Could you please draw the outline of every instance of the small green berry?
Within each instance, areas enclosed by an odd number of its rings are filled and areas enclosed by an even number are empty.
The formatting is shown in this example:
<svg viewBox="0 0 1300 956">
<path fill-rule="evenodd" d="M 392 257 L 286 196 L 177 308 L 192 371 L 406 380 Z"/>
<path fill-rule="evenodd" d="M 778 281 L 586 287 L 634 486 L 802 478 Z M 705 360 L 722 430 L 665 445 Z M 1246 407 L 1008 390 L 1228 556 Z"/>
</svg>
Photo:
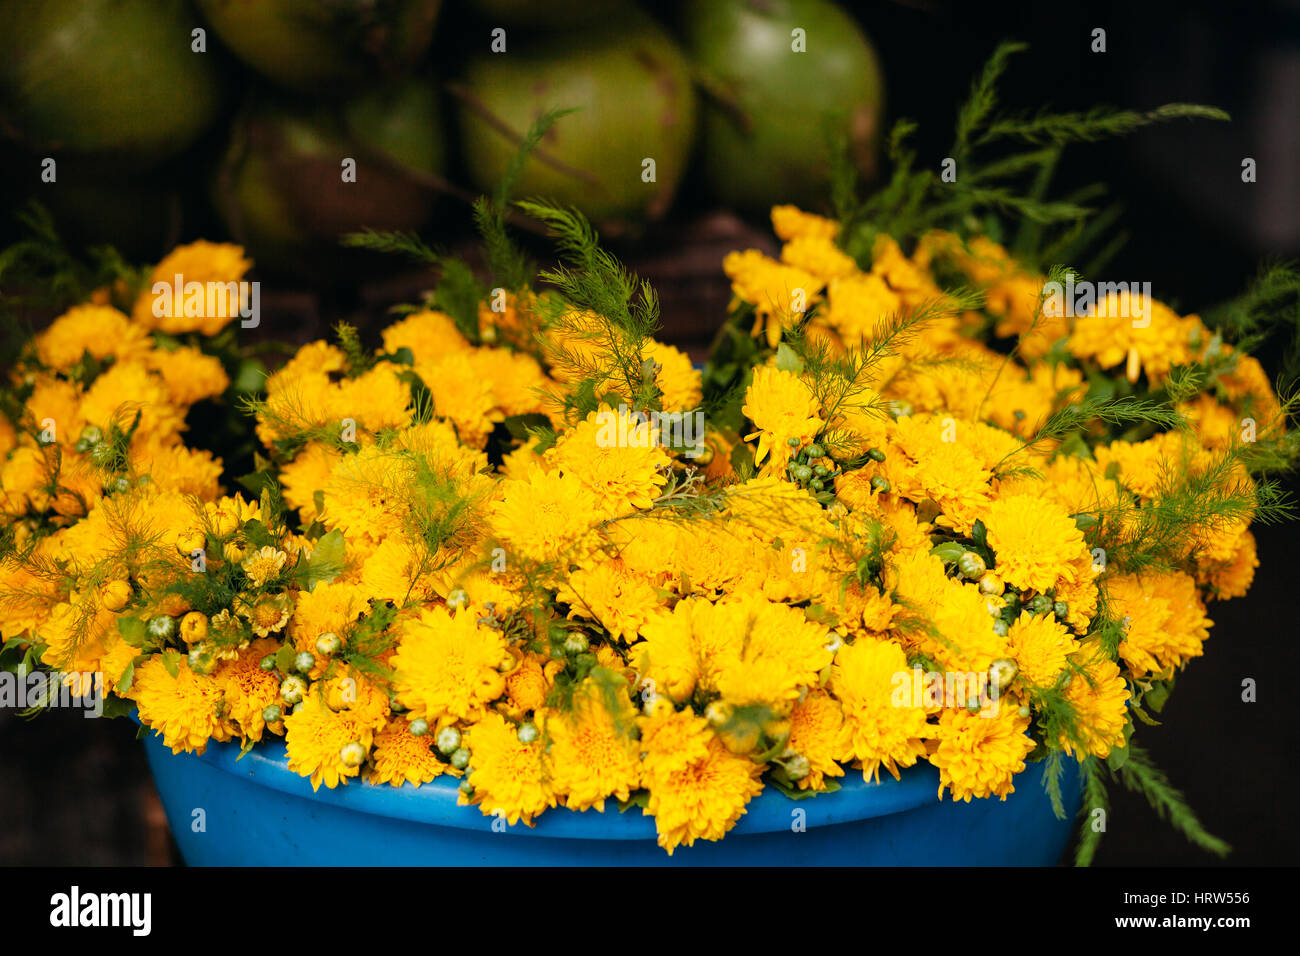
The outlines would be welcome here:
<svg viewBox="0 0 1300 956">
<path fill-rule="evenodd" d="M 446 756 L 450 756 L 460 749 L 462 738 L 460 731 L 454 727 L 447 727 L 438 732 L 435 742 L 439 752 Z"/>
</svg>

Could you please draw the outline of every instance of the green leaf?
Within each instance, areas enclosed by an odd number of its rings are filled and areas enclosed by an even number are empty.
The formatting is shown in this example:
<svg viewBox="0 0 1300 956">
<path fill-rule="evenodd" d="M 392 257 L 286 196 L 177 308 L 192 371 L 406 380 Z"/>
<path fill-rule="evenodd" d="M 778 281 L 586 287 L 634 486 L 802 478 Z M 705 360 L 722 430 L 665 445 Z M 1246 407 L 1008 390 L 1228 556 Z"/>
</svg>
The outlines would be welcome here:
<svg viewBox="0 0 1300 956">
<path fill-rule="evenodd" d="M 297 654 L 296 648 L 291 644 L 285 643 L 276 654 L 276 667 L 283 674 L 290 674 L 294 672 L 295 661 Z"/>
<path fill-rule="evenodd" d="M 1126 746 L 1123 748 L 1112 749 L 1106 761 L 1107 765 L 1111 771 L 1117 772 L 1127 763 L 1130 753 L 1130 749 Z"/>
<path fill-rule="evenodd" d="M 133 659 L 127 666 L 121 678 L 115 688 L 115 693 L 123 698 L 130 689 L 133 681 L 136 659 Z"/>
<path fill-rule="evenodd" d="M 776 366 L 779 370 L 791 372 L 798 374 L 803 372 L 804 362 L 794 350 L 787 344 L 783 342 L 777 347 L 776 358 Z"/>
<path fill-rule="evenodd" d="M 945 564 L 953 564 L 957 562 L 966 549 L 959 542 L 946 542 L 932 548 L 930 553 L 941 558 Z"/>
<path fill-rule="evenodd" d="M 637 790 L 630 794 L 628 800 L 621 800 L 617 801 L 620 814 L 634 807 L 642 808 L 643 814 L 648 812 L 649 797 L 650 795 L 647 790 Z"/>
<path fill-rule="evenodd" d="M 319 538 L 308 561 L 300 564 L 297 573 L 301 586 L 310 591 L 319 583 L 332 581 L 345 570 L 345 539 L 340 529 L 335 529 Z"/>
<path fill-rule="evenodd" d="M 117 623 L 119 634 L 128 645 L 138 648 L 144 648 L 148 642 L 146 624 L 144 620 L 134 617 L 119 617 Z"/>
<path fill-rule="evenodd" d="M 249 544 L 254 548 L 261 548 L 267 546 L 276 547 L 278 543 L 261 521 L 254 519 L 245 523 L 243 530 L 244 535 Z"/>
<path fill-rule="evenodd" d="M 172 650 L 165 650 L 161 656 L 163 665 L 170 676 L 174 679 L 179 678 L 179 663 L 181 659 L 181 655 L 178 651 Z"/>
<path fill-rule="evenodd" d="M 241 360 L 232 379 L 231 390 L 236 394 L 254 394 L 263 390 L 268 373 L 264 364 L 255 359 L 246 358 Z"/>
<path fill-rule="evenodd" d="M 987 530 L 985 525 L 981 519 L 976 519 L 973 525 L 972 532 L 972 538 L 975 543 L 983 548 L 987 548 Z"/>
</svg>

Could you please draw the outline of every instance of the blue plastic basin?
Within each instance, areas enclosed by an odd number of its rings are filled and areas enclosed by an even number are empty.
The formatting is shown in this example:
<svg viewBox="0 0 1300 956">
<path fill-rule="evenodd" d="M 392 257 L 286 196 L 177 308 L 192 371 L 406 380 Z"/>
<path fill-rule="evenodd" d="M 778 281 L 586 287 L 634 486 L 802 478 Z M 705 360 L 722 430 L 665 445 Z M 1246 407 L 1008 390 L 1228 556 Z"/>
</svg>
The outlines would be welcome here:
<svg viewBox="0 0 1300 956">
<path fill-rule="evenodd" d="M 884 774 L 880 784 L 863 782 L 860 772 L 848 770 L 838 792 L 795 802 L 770 787 L 748 804 L 748 811 L 722 841 L 678 848 L 671 858 L 656 845 L 653 819 L 634 808 L 623 814 L 609 801 L 604 813 L 553 808 L 539 817 L 534 827 L 506 825 L 472 807 L 457 806 L 456 780 L 447 776 L 418 788 L 350 784 L 313 793 L 309 781 L 289 771 L 282 741 L 266 742 L 238 761 L 236 744 L 211 744 L 204 755 L 174 755 L 150 732 L 146 738 L 147 754 L 172 831 L 187 864 L 204 866 L 319 865 L 521 865 L 564 866 L 587 865 L 1054 865 L 1060 858 L 1081 800 L 1075 762 L 1067 760 L 1062 785 L 1068 818 L 1057 819 L 1042 785 L 1042 764 L 1032 764 L 1017 779 L 1016 791 L 1005 800 L 939 801 L 937 771 L 926 763 L 904 771 L 899 782 Z"/>
</svg>

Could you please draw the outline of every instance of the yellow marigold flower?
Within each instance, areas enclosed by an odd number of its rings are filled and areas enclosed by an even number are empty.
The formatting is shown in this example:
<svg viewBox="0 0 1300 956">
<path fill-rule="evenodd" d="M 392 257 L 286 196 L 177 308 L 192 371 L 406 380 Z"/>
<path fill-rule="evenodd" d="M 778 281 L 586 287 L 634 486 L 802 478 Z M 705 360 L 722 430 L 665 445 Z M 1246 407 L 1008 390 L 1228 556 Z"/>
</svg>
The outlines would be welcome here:
<svg viewBox="0 0 1300 956">
<path fill-rule="evenodd" d="M 101 305 L 78 305 L 55 319 L 35 340 L 37 356 L 46 367 L 56 371 L 65 371 L 78 363 L 86 352 L 98 360 L 113 358 L 124 360 L 140 358 L 151 350 L 151 343 L 145 330 L 131 322 L 127 316 L 111 306 Z"/>
<path fill-rule="evenodd" d="M 393 719 L 374 739 L 372 757 L 373 765 L 368 774 L 368 781 L 373 784 L 387 783 L 397 787 L 407 783 L 416 786 L 432 781 L 444 773 L 457 773 L 449 765 L 438 759 L 431 748 L 430 734 L 416 736 L 410 732 L 410 721 L 403 717 Z"/>
<path fill-rule="evenodd" d="M 489 522 L 493 533 L 506 545 L 507 551 L 515 550 L 526 559 L 542 563 L 566 562 L 581 555 L 593 526 L 606 516 L 606 510 L 579 478 L 557 472 L 533 472 L 526 480 L 506 479 L 500 483 L 501 497 L 489 507 Z"/>
<path fill-rule="evenodd" d="M 1154 300 L 1145 300 L 1145 316 L 1137 317 L 1132 303 L 1123 301 L 1129 296 L 1112 293 L 1097 303 L 1091 313 L 1077 318 L 1067 343 L 1069 351 L 1078 358 L 1093 359 L 1105 370 L 1124 363 L 1127 378 L 1134 382 L 1144 370 L 1151 385 L 1160 385 L 1172 366 L 1189 364 L 1193 357 L 1190 345 L 1194 333 L 1205 331 L 1196 317 L 1181 318 L 1170 308 Z"/>
<path fill-rule="evenodd" d="M 880 473 L 889 481 L 892 493 L 919 503 L 931 498 L 940 508 L 942 513 L 937 522 L 967 534 L 988 500 L 991 472 L 971 448 L 956 438 L 971 428 L 939 415 L 905 415 L 897 421 L 893 434 L 894 443 L 880 467 Z"/>
<path fill-rule="evenodd" d="M 548 381 L 546 374 L 535 358 L 524 352 L 514 352 L 504 348 L 477 348 L 466 352 L 469 361 L 480 377 L 489 383 L 495 404 L 505 416 L 510 416 L 543 412 L 545 403 L 545 387 Z"/>
<path fill-rule="evenodd" d="M 222 461 L 204 449 L 192 449 L 180 444 L 172 444 L 164 446 L 147 445 L 132 453 L 133 464 L 139 474 L 149 476 L 155 487 L 165 490 L 174 490 L 207 501 L 215 499 L 221 492 L 219 481 L 223 466 Z"/>
<path fill-rule="evenodd" d="M 1031 718 L 1021 715 L 1014 698 L 1000 699 L 996 708 L 974 712 L 964 708 L 948 708 L 941 711 L 934 750 L 928 758 L 940 771 L 939 798 L 949 788 L 953 799 L 968 802 L 974 797 L 997 796 L 1003 800 L 1014 791 L 1013 777 L 1025 768 L 1025 758 L 1036 745 L 1027 732 Z"/>
<path fill-rule="evenodd" d="M 650 421 L 640 421 L 622 412 L 605 410 L 591 413 L 587 418 L 565 433 L 545 455 L 548 463 L 562 474 L 577 477 L 609 516 L 650 508 L 667 478 L 665 471 L 671 460 L 658 441 Z"/>
<path fill-rule="evenodd" d="M 840 703 L 823 690 L 815 689 L 808 692 L 792 711 L 790 717 L 790 734 L 786 745 L 808 761 L 808 773 L 797 780 L 797 788 L 819 790 L 825 789 L 825 777 L 843 777 L 844 771 L 837 761 L 846 756 L 843 750 L 843 715 Z"/>
<path fill-rule="evenodd" d="M 365 586 L 336 579 L 328 582 L 318 582 L 313 589 L 300 591 L 297 596 L 293 616 L 288 626 L 288 631 L 298 651 L 316 654 L 316 642 L 323 634 L 332 633 L 342 639 L 356 621 L 369 610 L 368 599 L 371 593 Z"/>
<path fill-rule="evenodd" d="M 97 378 L 84 395 L 79 411 L 80 418 L 105 430 L 116 420 L 125 427 L 130 425 L 136 413 L 140 412 L 140 421 L 135 433 L 139 441 L 162 442 L 181 433 L 185 428 L 183 411 L 173 403 L 163 380 L 138 362 L 116 363 Z"/>
<path fill-rule="evenodd" d="M 644 576 L 629 569 L 622 560 L 599 553 L 572 573 L 560 584 L 557 595 L 558 600 L 570 605 L 569 618 L 580 617 L 597 620 L 615 638 L 627 641 L 634 639 L 641 628 L 659 609 L 661 600 L 655 586 Z"/>
<path fill-rule="evenodd" d="M 842 706 L 844 721 L 841 744 L 842 752 L 860 763 L 865 779 L 878 778 L 882 766 L 898 779 L 900 767 L 911 767 L 926 751 L 925 740 L 932 732 L 926 721 L 926 710 L 913 701 L 911 706 L 894 706 L 900 681 L 910 681 L 911 675 L 903 649 L 893 642 L 860 638 L 838 650 L 831 670 L 830 689 Z"/>
<path fill-rule="evenodd" d="M 1119 654 L 1135 677 L 1168 677 L 1190 659 L 1201 655 L 1211 622 L 1207 617 L 1193 577 L 1179 572 L 1108 576 L 1105 582 L 1109 612 L 1124 624 L 1125 635 L 1119 646 Z"/>
<path fill-rule="evenodd" d="M 153 730 L 174 753 L 189 752 L 204 753 L 209 739 L 224 740 L 229 738 L 218 714 L 218 707 L 222 699 L 222 688 L 214 678 L 193 673 L 183 658 L 176 663 L 176 677 L 171 676 L 160 654 L 155 655 L 136 669 L 129 695 L 136 703 L 141 722 Z"/>
<path fill-rule="evenodd" d="M 790 461 L 792 451 L 813 441 L 824 425 L 817 401 L 810 388 L 795 374 L 767 366 L 755 368 L 753 379 L 746 393 L 742 412 L 759 431 L 745 437 L 746 442 L 758 438 L 755 462 L 763 466 L 763 474 L 780 474 Z M 796 439 L 798 444 L 792 447 L 790 439 Z"/>
<path fill-rule="evenodd" d="M 544 744 L 541 736 L 527 744 L 520 740 L 517 727 L 495 712 L 490 712 L 468 728 L 464 736 L 465 744 L 471 751 L 473 769 L 468 778 L 473 789 L 471 797 L 461 796 L 461 802 L 478 805 L 484 815 L 504 818 L 510 825 L 521 821 L 530 826 L 536 816 L 557 803 L 557 797 L 551 785 L 548 771 L 544 764 Z"/>
<path fill-rule="evenodd" d="M 286 747 L 289 769 L 302 776 L 310 778 L 314 790 L 318 790 L 322 783 L 331 789 L 360 774 L 360 765 L 344 759 L 343 750 L 355 743 L 368 753 L 374 738 L 374 731 L 348 709 L 335 710 L 316 693 L 310 691 L 293 712 L 284 718 Z"/>
<path fill-rule="evenodd" d="M 783 247 L 781 253 L 782 262 L 828 281 L 852 275 L 858 272 L 857 263 L 835 245 L 833 239 L 819 236 L 801 236 L 790 240 Z"/>
<path fill-rule="evenodd" d="M 1073 661 L 1084 669 L 1084 673 L 1072 675 L 1065 688 L 1065 700 L 1073 709 L 1076 719 L 1075 729 L 1078 739 L 1072 739 L 1069 733 L 1062 732 L 1059 744 L 1066 753 L 1077 753 L 1080 762 L 1090 754 L 1105 760 L 1113 748 L 1125 746 L 1124 729 L 1128 722 L 1127 704 L 1130 694 L 1117 664 L 1105 657 L 1096 641 L 1089 639 L 1073 657 Z"/>
<path fill-rule="evenodd" d="M 694 763 L 707 759 L 711 742 L 715 736 L 707 721 L 688 708 L 676 712 L 667 697 L 655 697 L 650 713 L 637 719 L 641 734 L 641 747 L 643 755 L 643 770 L 647 780 L 653 775 L 666 775 L 678 772 Z"/>
<path fill-rule="evenodd" d="M 1066 667 L 1069 656 L 1078 650 L 1078 643 L 1060 622 L 1050 615 L 1034 615 L 1023 611 L 1019 618 L 1011 625 L 1008 636 L 1013 657 L 1019 669 L 1018 677 L 1036 688 L 1052 688 Z"/>
<path fill-rule="evenodd" d="M 435 413 L 453 423 L 461 441 L 474 448 L 483 448 L 489 435 L 497 423 L 504 420 L 505 416 L 498 406 L 491 382 L 483 378 L 465 351 L 451 351 L 417 363 L 414 370 L 429 389 Z"/>
<path fill-rule="evenodd" d="M 649 341 L 641 353 L 661 366 L 656 376 L 656 385 L 660 388 L 662 408 L 666 412 L 694 410 L 702 401 L 701 373 L 694 367 L 689 356 L 672 346 L 655 341 Z"/>
<path fill-rule="evenodd" d="M 1259 564 L 1256 541 L 1252 533 L 1245 530 L 1237 540 L 1237 551 L 1228 562 L 1198 569 L 1198 581 L 1209 586 L 1209 598 L 1221 600 L 1245 596 L 1252 583 Z"/>
<path fill-rule="evenodd" d="M 385 352 L 392 353 L 403 347 L 411 350 L 417 362 L 436 359 L 449 353 L 468 350 L 470 346 L 468 341 L 458 330 L 453 319 L 441 312 L 428 310 L 413 313 L 386 328 L 381 335 Z"/>
<path fill-rule="evenodd" d="M 410 479 L 409 461 L 393 449 L 368 446 L 354 454 L 344 455 L 339 459 L 322 489 L 324 508 L 320 516 L 327 526 L 342 530 L 350 543 L 364 540 L 374 545 L 392 536 L 403 533 L 408 512 L 408 499 L 402 493 Z"/>
<path fill-rule="evenodd" d="M 529 712 L 538 710 L 543 706 L 553 683 L 544 667 L 552 662 L 549 658 L 531 652 L 524 654 L 518 664 L 505 675 L 505 682 L 507 699 L 503 706 L 504 712 L 513 719 L 521 719 Z"/>
<path fill-rule="evenodd" d="M 285 502 L 291 507 L 297 509 L 303 526 L 308 526 L 318 517 L 314 500 L 316 491 L 323 489 L 341 456 L 337 450 L 320 442 L 310 442 L 289 462 L 280 468 L 280 479 Z"/>
<path fill-rule="evenodd" d="M 412 718 L 423 717 L 432 723 L 449 719 L 474 719 L 486 705 L 504 693 L 505 679 L 497 670 L 506 652 L 506 643 L 501 631 L 477 623 L 479 612 L 472 608 L 465 608 L 452 615 L 443 607 L 424 608 L 400 624 L 398 649 L 390 661 L 396 676 L 394 685 L 400 700 L 409 710 Z"/>
<path fill-rule="evenodd" d="M 266 726 L 262 713 L 268 706 L 280 703 L 280 681 L 275 672 L 263 670 L 260 666 L 261 659 L 278 650 L 279 646 L 274 640 L 258 639 L 249 643 L 234 659 L 223 662 L 212 675 L 221 692 L 226 719 L 237 733 L 247 740 L 262 740 Z"/>
<path fill-rule="evenodd" d="M 772 207 L 770 215 L 773 229 L 777 236 L 783 240 L 788 241 L 805 236 L 819 237 L 830 240 L 835 238 L 839 230 L 839 223 L 834 220 L 802 211 L 793 205 L 786 204 Z"/>
<path fill-rule="evenodd" d="M 260 549 L 242 560 L 241 564 L 249 583 L 252 587 L 259 588 L 280 574 L 284 567 L 288 557 L 286 553 L 272 546 L 264 546 Z"/>
<path fill-rule="evenodd" d="M 409 383 L 399 378 L 400 367 L 384 361 L 360 376 L 346 379 L 339 383 L 330 402 L 331 418 L 341 422 L 349 419 L 372 434 L 388 429 L 405 427 L 410 421 L 411 396 Z"/>
<path fill-rule="evenodd" d="M 1049 590 L 1061 582 L 1073 583 L 1078 577 L 1077 566 L 1073 563 L 1086 549 L 1082 533 L 1068 513 L 1059 504 L 1031 495 L 1013 495 L 996 499 L 989 506 L 984 518 L 989 544 L 996 556 L 998 573 L 1007 582 L 1021 589 Z"/>
<path fill-rule="evenodd" d="M 196 331 L 208 336 L 215 335 L 240 313 L 246 302 L 239 286 L 230 289 L 227 284 L 240 282 L 252 263 L 244 257 L 244 249 L 235 245 L 199 241 L 177 247 L 156 265 L 150 277 L 146 289 L 135 302 L 133 318 L 145 328 L 175 334 Z M 186 287 L 192 281 L 203 286 L 203 306 L 199 315 L 188 315 Z M 155 295 L 153 285 L 160 282 L 173 291 L 165 296 Z M 209 283 L 223 285 L 223 296 L 209 296 Z M 177 275 L 182 288 L 181 301 L 173 301 Z M 209 297 L 216 307 L 208 314 Z"/>
<path fill-rule="evenodd" d="M 220 395 L 229 386 L 229 379 L 219 359 L 190 346 L 179 346 L 171 350 L 159 349 L 148 352 L 144 357 L 144 364 L 162 376 L 172 403 L 180 407 L 187 407 L 202 400 Z"/>
<path fill-rule="evenodd" d="M 759 777 L 765 768 L 746 757 L 730 753 L 715 736 L 708 743 L 706 756 L 671 771 L 658 764 L 648 764 L 645 784 L 649 792 L 648 809 L 655 819 L 659 845 L 671 855 L 678 845 L 691 846 L 696 839 L 719 840 L 746 811 L 746 803 L 763 790 Z"/>
<path fill-rule="evenodd" d="M 881 323 L 899 314 L 902 308 L 902 300 L 886 283 L 881 276 L 870 273 L 855 273 L 833 279 L 828 286 L 828 307 L 824 313 L 825 319 L 842 337 L 846 345 L 854 346 L 872 339 L 881 328 Z"/>
<path fill-rule="evenodd" d="M 605 799 L 611 797 L 625 801 L 641 783 L 640 743 L 636 737 L 636 711 L 625 695 L 619 694 L 615 701 L 610 701 L 589 678 L 575 692 L 573 709 L 567 713 L 553 715 L 545 724 L 550 743 L 548 753 L 552 787 L 557 795 L 563 796 L 568 807 L 575 810 L 585 810 L 593 806 L 603 812 Z M 617 708 L 612 713 L 609 707 L 610 702 Z"/>
<path fill-rule="evenodd" d="M 732 281 L 732 289 L 736 300 L 749 303 L 755 307 L 756 319 L 752 334 L 756 336 L 765 331 L 767 345 L 774 348 L 780 341 L 782 329 L 793 324 L 796 317 L 811 307 L 825 284 L 824 280 L 804 270 L 777 262 L 755 250 L 728 253 L 723 262 L 724 271 Z"/>
</svg>

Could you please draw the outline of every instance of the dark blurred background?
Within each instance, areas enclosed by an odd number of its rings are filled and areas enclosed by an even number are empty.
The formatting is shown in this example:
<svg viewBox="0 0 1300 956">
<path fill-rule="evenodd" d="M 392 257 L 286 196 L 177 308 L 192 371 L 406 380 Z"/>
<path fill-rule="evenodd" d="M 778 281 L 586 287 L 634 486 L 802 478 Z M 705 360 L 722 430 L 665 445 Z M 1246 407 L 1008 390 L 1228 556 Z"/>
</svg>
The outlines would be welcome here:
<svg viewBox="0 0 1300 956">
<path fill-rule="evenodd" d="M 726 250 L 771 243 L 764 205 L 794 198 L 789 187 L 767 197 L 709 164 L 733 147 L 707 131 L 730 109 L 718 23 L 731 2 L 641 4 L 659 25 L 643 23 L 620 2 L 532 4 L 501 0 L 443 4 L 425 49 L 418 17 L 362 44 L 389 77 L 382 84 L 364 55 L 352 73 L 321 77 L 309 67 L 321 57 L 244 49 L 267 77 L 228 51 L 217 31 L 222 0 L 206 0 L 193 12 L 182 2 L 167 41 L 187 42 L 191 26 L 206 26 L 211 82 L 180 77 L 192 63 L 133 47 L 142 71 L 102 75 L 81 92 L 104 112 L 125 75 L 167 85 L 144 98 L 165 114 L 171 91 L 183 90 L 191 128 L 173 131 L 180 151 L 160 162 L 156 128 L 144 122 L 137 152 L 61 146 L 57 183 L 40 182 L 41 157 L 12 92 L 25 86 L 9 72 L 0 112 L 0 199 L 11 213 L 32 195 L 47 205 L 72 243 L 115 242 L 133 261 L 152 262 L 178 240 L 235 238 L 247 243 L 263 283 L 263 332 L 294 341 L 321 337 L 338 318 L 378 330 L 386 307 L 428 287 L 429 275 L 392 263 L 336 255 L 332 235 L 364 225 L 412 229 L 452 251 L 473 251 L 468 199 L 490 184 L 510 146 L 487 146 L 482 117 L 533 108 L 532 98 L 598 96 L 571 76 L 605 83 L 614 100 L 586 111 L 613 125 L 545 142 L 620 257 L 655 283 L 664 304 L 664 338 L 700 355 L 723 316 L 730 291 L 719 264 Z M 1186 122 L 1144 129 L 1125 139 L 1068 148 L 1058 176 L 1059 193 L 1102 179 L 1125 209 L 1120 225 L 1131 237 L 1107 269 L 1107 278 L 1152 281 L 1155 296 L 1191 313 L 1240 292 L 1264 259 L 1300 256 L 1300 0 L 1250 3 L 1008 3 L 981 5 L 913 1 L 836 4 L 862 28 L 883 76 L 883 111 L 875 129 L 907 116 L 921 123 L 914 143 L 920 162 L 941 162 L 972 79 L 1000 40 L 1014 37 L 1032 45 L 1013 60 L 1001 88 L 1005 107 L 1083 109 L 1100 103 L 1143 110 L 1170 102 L 1204 102 L 1229 111 L 1231 123 Z M 1300 737 L 1283 684 L 1296 667 L 1294 525 L 1256 528 L 1261 566 L 1249 598 L 1210 606 L 1215 625 L 1205 655 L 1182 674 L 1159 727 L 1141 727 L 1137 735 L 1212 831 L 1234 845 L 1231 864 L 1294 864 L 1300 857 L 1300 826 L 1288 809 Z M 0 709 L 0 864 L 157 863 L 174 859 L 133 726 L 54 711 L 29 724 Z M 1216 864 L 1159 821 L 1141 800 L 1114 790 L 1108 831 L 1097 864 Z M 623 159 L 619 144 L 631 138 L 634 155 L 659 156 L 658 188 L 596 188 L 583 173 Z M 683 63 L 703 95 L 695 142 L 675 139 L 674 70 Z M 11 0 L 0 0 L 0 59 L 12 66 L 33 43 L 36 28 Z M 355 151 L 359 139 L 367 148 L 345 204 L 336 204 L 339 150 Z M 873 88 L 848 90 L 863 117 L 880 105 Z M 778 146 L 755 147 L 749 163 L 791 163 Z M 493 73 L 531 57 L 546 63 L 519 77 Z M 491 30 L 505 23 L 507 52 L 490 60 Z M 775 16 L 786 4 L 749 0 L 749 13 Z M 0 246 L 20 235 L 12 214 L 0 221 Z M 1258 681 L 1258 703 L 1241 702 L 1242 680 Z M 1275 372 L 1281 343 L 1272 343 L 1260 359 Z M 805 176 L 813 206 L 821 185 L 812 166 Z M 1256 161 L 1257 182 L 1242 182 L 1242 160 Z M 1095 28 L 1106 30 L 1106 52 L 1091 52 Z M 862 66 L 861 51 L 850 43 L 842 55 Z M 809 31 L 810 58 L 826 32 Z M 413 18 L 439 5 L 411 3 Z M 775 84 L 798 90 L 807 77 Z M 610 50 L 634 36 L 634 50 Z M 657 120 L 637 134 L 636 118 Z M 281 37 L 265 25 L 252 36 Z M 42 0 L 49 11 L 72 0 Z"/>
</svg>

